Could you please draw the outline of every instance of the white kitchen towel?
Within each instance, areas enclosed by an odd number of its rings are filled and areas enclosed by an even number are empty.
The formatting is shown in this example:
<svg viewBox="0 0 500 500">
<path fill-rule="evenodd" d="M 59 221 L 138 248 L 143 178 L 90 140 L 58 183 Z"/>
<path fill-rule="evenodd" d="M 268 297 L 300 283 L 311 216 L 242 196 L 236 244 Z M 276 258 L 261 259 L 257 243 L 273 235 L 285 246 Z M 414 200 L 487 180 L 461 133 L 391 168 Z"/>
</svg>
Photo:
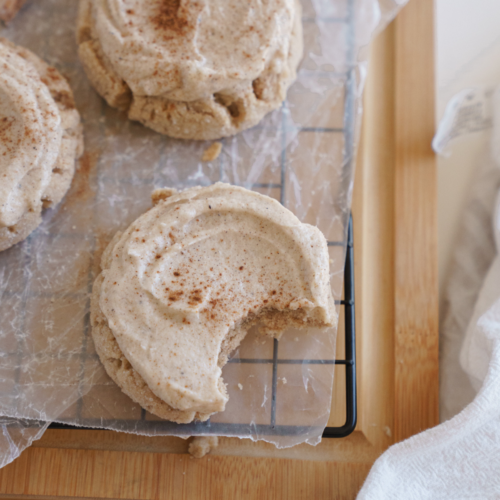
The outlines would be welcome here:
<svg viewBox="0 0 500 500">
<path fill-rule="evenodd" d="M 479 391 L 473 401 L 458 415 L 438 426 L 391 447 L 375 463 L 358 496 L 358 500 L 379 499 L 495 499 L 500 498 L 500 194 L 497 194 L 494 206 L 493 231 L 496 248 L 496 255 L 485 278 L 466 332 L 460 355 L 460 361 L 463 369 L 469 376 L 472 387 Z M 496 108 L 494 130 L 492 135 L 491 162 L 494 170 L 499 169 L 500 123 L 500 110 Z M 474 255 L 467 255 L 457 264 L 467 265 L 474 261 Z M 486 175 L 493 175 L 492 180 L 497 178 L 497 172 L 486 170 Z M 486 235 L 478 235 L 479 241 L 488 239 Z M 469 240 L 462 248 L 471 247 Z M 457 291 L 466 295 L 467 289 Z M 491 190 L 491 184 L 483 188 Z M 458 247 L 457 256 L 463 250 Z M 463 280 L 462 284 L 465 288 L 468 284 Z"/>
</svg>

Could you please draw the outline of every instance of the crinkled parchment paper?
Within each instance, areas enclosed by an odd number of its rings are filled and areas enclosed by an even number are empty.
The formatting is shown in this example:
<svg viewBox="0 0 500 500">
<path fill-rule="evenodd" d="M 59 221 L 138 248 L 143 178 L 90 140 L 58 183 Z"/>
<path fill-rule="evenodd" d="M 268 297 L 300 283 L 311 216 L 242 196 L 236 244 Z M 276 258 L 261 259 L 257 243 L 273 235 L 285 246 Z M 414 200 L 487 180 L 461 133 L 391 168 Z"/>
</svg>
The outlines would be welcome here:
<svg viewBox="0 0 500 500">
<path fill-rule="evenodd" d="M 123 114 L 107 106 L 91 87 L 78 61 L 75 37 L 76 0 L 29 0 L 18 16 L 7 28 L 0 29 L 1 35 L 28 48 L 61 71 L 70 81 L 85 129 L 85 151 L 70 190 L 59 206 L 44 213 L 44 222 L 26 241 L 0 254 L 0 427 L 0 466 L 12 461 L 32 440 L 41 437 L 48 422 L 55 421 L 90 427 L 99 427 L 149 435 L 162 434 L 182 435 L 213 433 L 266 440 L 280 447 L 319 442 L 330 413 L 334 370 L 336 331 L 286 331 L 274 354 L 273 342 L 250 333 L 222 372 L 230 397 L 226 412 L 214 415 L 208 424 L 181 426 L 163 421 L 139 408 L 107 377 L 95 352 L 89 329 L 89 297 L 103 249 L 117 230 L 124 228 L 151 206 L 150 193 L 154 188 L 168 186 L 180 189 L 195 185 L 207 185 L 219 180 L 243 185 L 280 200 L 302 220 L 318 226 L 330 242 L 332 286 L 336 300 L 341 299 L 345 232 L 350 205 L 355 147 L 361 113 L 360 100 L 366 69 L 367 45 L 373 34 L 399 9 L 397 0 L 309 0 L 302 2 L 305 51 L 297 79 L 281 109 L 267 116 L 259 125 L 235 137 L 224 139 L 222 153 L 215 162 L 201 163 L 202 153 L 210 143 L 173 140 L 127 120 Z M 274 374 L 276 391 L 273 399 L 273 353 L 280 361 Z"/>
</svg>

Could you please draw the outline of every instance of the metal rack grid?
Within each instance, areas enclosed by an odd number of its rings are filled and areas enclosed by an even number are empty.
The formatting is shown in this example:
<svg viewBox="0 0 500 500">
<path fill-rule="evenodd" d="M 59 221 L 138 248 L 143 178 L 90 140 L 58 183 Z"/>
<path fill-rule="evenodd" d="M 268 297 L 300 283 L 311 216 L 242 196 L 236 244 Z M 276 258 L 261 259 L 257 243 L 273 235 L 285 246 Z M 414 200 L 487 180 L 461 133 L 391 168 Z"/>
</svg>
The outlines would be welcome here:
<svg viewBox="0 0 500 500">
<path fill-rule="evenodd" d="M 357 415 L 356 400 L 355 328 L 354 305 L 354 278 L 352 224 L 352 217 L 349 218 L 346 241 L 329 241 L 327 246 L 346 247 L 346 255 L 344 275 L 344 299 L 335 303 L 344 308 L 345 326 L 345 359 L 325 360 L 304 360 L 278 359 L 278 341 L 274 340 L 272 359 L 250 359 L 232 358 L 227 363 L 272 364 L 272 391 L 270 423 L 266 425 L 200 422 L 188 424 L 177 424 L 166 421 L 146 421 L 146 411 L 142 409 L 140 421 L 131 422 L 137 432 L 153 428 L 162 433 L 173 431 L 177 434 L 194 435 L 206 434 L 243 436 L 257 433 L 261 435 L 295 435 L 305 433 L 306 427 L 294 425 L 276 425 L 277 375 L 279 364 L 308 364 L 341 365 L 345 367 L 346 393 L 346 421 L 341 427 L 325 427 L 323 434 L 324 438 L 345 437 L 355 429 Z M 343 134 L 344 140 L 343 165 L 346 172 L 350 172 L 354 156 L 355 116 L 354 21 L 354 0 L 347 0 L 347 14 L 345 18 L 327 18 L 322 20 L 329 23 L 343 23 L 347 25 L 346 61 L 348 66 L 345 87 L 343 129 L 307 127 L 298 128 L 304 132 L 311 132 Z M 286 206 L 285 192 L 287 169 L 287 163 L 285 141 L 287 113 L 283 114 L 283 145 L 280 162 L 281 176 L 279 183 L 259 183 L 244 187 L 275 189 L 280 189 L 280 202 Z M 78 405 L 78 421 L 82 428 L 102 427 L 102 419 L 81 417 L 81 399 Z M 53 422 L 49 428 L 75 428 L 67 424 Z M 219 180 L 223 180 L 224 170 L 221 162 L 219 172 Z M 350 183 L 350 174 L 343 176 L 345 182 Z M 343 192 L 349 192 L 348 185 L 342 185 Z M 89 325 L 87 321 L 85 338 L 89 335 Z M 286 102 L 282 108 L 286 111 Z M 311 21 L 305 18 L 304 22 Z"/>
<path fill-rule="evenodd" d="M 272 391 L 270 424 L 258 425 L 215 423 L 200 423 L 179 425 L 171 422 L 146 420 L 146 412 L 142 410 L 141 419 L 122 423 L 133 425 L 137 432 L 155 427 L 159 432 L 165 433 L 175 429 L 177 435 L 181 427 L 184 434 L 220 434 L 241 436 L 258 433 L 264 435 L 292 435 L 301 434 L 308 428 L 294 425 L 286 426 L 276 425 L 276 393 L 278 365 L 285 364 L 332 364 L 344 366 L 346 371 L 346 422 L 340 427 L 326 427 L 323 437 L 342 437 L 348 435 L 354 429 L 356 421 L 356 390 L 354 344 L 354 301 L 352 247 L 352 224 L 349 222 L 349 235 L 347 241 L 329 241 L 328 246 L 344 248 L 347 244 L 344 290 L 345 299 L 337 304 L 345 308 L 345 318 L 346 354 L 345 359 L 311 360 L 278 360 L 278 341 L 274 341 L 272 359 L 232 359 L 228 363 L 259 363 L 272 365 Z M 346 57 L 348 70 L 343 77 L 345 81 L 343 128 L 301 127 L 298 132 L 313 132 L 325 134 L 343 134 L 344 143 L 343 168 L 350 174 L 354 155 L 355 109 L 354 26 L 354 0 L 347 0 L 347 14 L 345 18 L 323 18 L 322 21 L 328 23 L 342 23 L 346 25 L 347 46 Z M 285 190 L 287 173 L 286 142 L 287 120 L 287 109 L 285 103 L 281 128 L 283 132 L 283 146 L 281 156 L 281 176 L 279 182 L 253 184 L 250 188 L 280 189 L 280 202 L 286 205 Z M 77 419 L 80 426 L 91 428 L 104 426 L 101 418 L 82 418 L 82 398 L 77 401 Z M 80 362 L 83 370 L 83 360 L 97 356 L 86 352 L 85 345 L 90 330 L 88 314 L 85 323 L 85 331 Z M 70 425 L 62 423 L 53 423 L 50 428 L 75 428 Z M 344 185 L 340 186 L 341 193 L 349 193 L 349 186 Z M 224 170 L 221 162 L 218 178 L 223 179 Z M 350 183 L 350 175 L 343 175 L 344 182 Z M 31 238 L 27 239 L 26 245 L 30 245 Z M 16 370 L 16 382 L 19 375 Z M 312 20 L 304 19 L 305 23 Z"/>
</svg>

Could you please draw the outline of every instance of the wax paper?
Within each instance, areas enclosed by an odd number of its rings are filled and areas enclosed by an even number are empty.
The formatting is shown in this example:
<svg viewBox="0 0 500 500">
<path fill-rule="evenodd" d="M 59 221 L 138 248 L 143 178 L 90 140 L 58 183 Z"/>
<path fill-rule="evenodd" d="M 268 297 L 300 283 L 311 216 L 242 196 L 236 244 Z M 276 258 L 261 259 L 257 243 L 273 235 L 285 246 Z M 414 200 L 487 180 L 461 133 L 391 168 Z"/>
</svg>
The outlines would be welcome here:
<svg viewBox="0 0 500 500">
<path fill-rule="evenodd" d="M 42 225 L 23 242 L 0 254 L 0 410 L 3 438 L 0 442 L 0 466 L 10 462 L 30 443 L 41 436 L 48 423 L 55 421 L 80 426 L 111 429 L 147 435 L 168 434 L 180 436 L 214 434 L 266 440 L 281 448 L 304 442 L 317 445 L 330 415 L 335 367 L 336 330 L 287 331 L 277 343 L 250 332 L 222 371 L 230 399 L 224 412 L 214 415 L 209 422 L 180 425 L 160 420 L 129 399 L 107 376 L 94 350 L 89 321 L 90 295 L 102 252 L 116 231 L 122 230 L 151 206 L 150 195 L 154 188 L 208 185 L 219 180 L 241 185 L 278 199 L 303 221 L 319 226 L 329 242 L 331 282 L 337 305 L 341 297 L 347 221 L 350 209 L 355 153 L 361 114 L 361 96 L 367 68 L 367 46 L 373 34 L 391 18 L 403 2 L 375 0 L 311 0 L 303 1 L 304 54 L 295 84 L 289 89 L 286 102 L 257 126 L 234 137 L 222 139 L 222 153 L 214 162 L 201 162 L 202 153 L 211 143 L 175 140 L 153 132 L 106 105 L 90 85 L 79 63 L 75 38 L 76 0 L 29 0 L 12 23 L 0 30 L 0 35 L 35 52 L 69 79 L 84 126 L 85 148 L 69 192 L 58 206 L 45 212 Z"/>
</svg>

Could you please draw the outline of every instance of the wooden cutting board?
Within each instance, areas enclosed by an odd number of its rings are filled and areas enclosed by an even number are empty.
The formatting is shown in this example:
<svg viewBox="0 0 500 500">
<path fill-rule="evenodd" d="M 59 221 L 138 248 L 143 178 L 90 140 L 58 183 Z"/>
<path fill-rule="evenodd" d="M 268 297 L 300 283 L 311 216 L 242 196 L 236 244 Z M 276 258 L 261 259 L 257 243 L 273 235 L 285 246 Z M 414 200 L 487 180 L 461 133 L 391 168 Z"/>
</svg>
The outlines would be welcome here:
<svg viewBox="0 0 500 500">
<path fill-rule="evenodd" d="M 370 72 L 365 93 L 365 110 L 353 205 L 355 249 L 358 388 L 359 419 L 357 429 L 349 438 L 324 440 L 317 448 L 305 445 L 286 450 L 276 450 L 272 445 L 224 438 L 215 453 L 199 460 L 186 455 L 186 443 L 179 439 L 166 437 L 148 438 L 105 431 L 51 430 L 11 464 L 0 471 L 0 498 L 57 498 L 226 499 L 297 499 L 302 498 L 327 499 L 354 498 L 375 459 L 390 445 L 438 423 L 438 324 L 436 186 L 435 161 L 430 147 L 434 129 L 433 0 L 411 0 L 397 18 L 372 46 Z M 331 416 L 332 424 L 339 414 L 337 409 Z"/>
</svg>

